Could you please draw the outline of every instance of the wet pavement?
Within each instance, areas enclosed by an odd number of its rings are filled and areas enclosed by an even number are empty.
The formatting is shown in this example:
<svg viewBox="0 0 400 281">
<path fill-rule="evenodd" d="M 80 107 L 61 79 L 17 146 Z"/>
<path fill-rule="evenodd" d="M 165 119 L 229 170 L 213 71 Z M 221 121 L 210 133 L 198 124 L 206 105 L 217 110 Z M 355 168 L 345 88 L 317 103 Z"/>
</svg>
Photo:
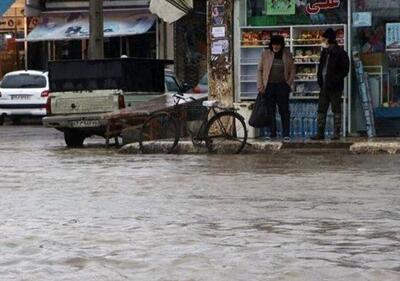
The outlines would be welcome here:
<svg viewBox="0 0 400 281">
<path fill-rule="evenodd" d="M 113 149 L 104 149 L 102 139 L 92 141 L 85 149 L 65 149 L 61 133 L 37 126 L 0 127 L 0 280 L 284 280 L 400 280 L 400 155 L 351 155 L 344 152 L 298 153 L 287 152 L 268 155 L 120 155 Z"/>
</svg>

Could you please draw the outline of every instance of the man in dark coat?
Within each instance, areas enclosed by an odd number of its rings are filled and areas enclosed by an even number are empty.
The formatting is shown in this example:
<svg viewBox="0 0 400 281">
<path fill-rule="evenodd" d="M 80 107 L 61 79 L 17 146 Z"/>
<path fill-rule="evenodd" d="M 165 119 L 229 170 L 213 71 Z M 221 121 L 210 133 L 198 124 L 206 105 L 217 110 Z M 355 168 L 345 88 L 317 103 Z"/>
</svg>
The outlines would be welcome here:
<svg viewBox="0 0 400 281">
<path fill-rule="evenodd" d="M 318 81 L 320 88 L 317 125 L 318 129 L 317 134 L 310 138 L 314 140 L 323 140 L 325 136 L 326 117 L 329 106 L 330 104 L 334 115 L 334 132 L 332 140 L 336 140 L 340 139 L 342 116 L 342 96 L 344 88 L 344 80 L 349 71 L 349 59 L 347 54 L 341 46 L 339 46 L 336 40 L 336 32 L 329 27 L 322 36 L 322 42 L 323 50 L 321 54 L 319 67 L 318 68 Z"/>
</svg>

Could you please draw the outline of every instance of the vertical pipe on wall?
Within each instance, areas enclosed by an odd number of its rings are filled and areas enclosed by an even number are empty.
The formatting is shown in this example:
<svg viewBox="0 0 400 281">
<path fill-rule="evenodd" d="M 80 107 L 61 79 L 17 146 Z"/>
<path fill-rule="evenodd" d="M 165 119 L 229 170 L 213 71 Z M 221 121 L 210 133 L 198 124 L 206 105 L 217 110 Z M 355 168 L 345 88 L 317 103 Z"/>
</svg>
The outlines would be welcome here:
<svg viewBox="0 0 400 281">
<path fill-rule="evenodd" d="M 28 31 L 28 23 L 26 14 L 25 13 L 24 20 L 24 67 L 26 71 L 28 68 L 28 43 L 27 39 Z"/>
<path fill-rule="evenodd" d="M 160 57 L 160 50 L 159 46 L 160 40 L 160 33 L 159 31 L 160 27 L 159 29 L 160 20 L 158 19 L 155 24 L 156 24 L 156 58 L 159 59 Z"/>
<path fill-rule="evenodd" d="M 233 23 L 234 27 L 233 38 L 233 57 L 234 73 L 233 77 L 234 83 L 234 87 L 233 91 L 234 95 L 234 101 L 240 101 L 240 46 L 240 38 L 237 39 L 236 36 L 240 36 L 240 9 L 241 5 L 240 0 L 235 0 L 233 4 L 234 4 L 234 10 L 233 19 L 234 17 Z"/>
<path fill-rule="evenodd" d="M 100 59 L 104 58 L 104 31 L 103 24 L 104 26 L 103 19 L 103 0 L 89 0 L 89 30 L 90 34 L 89 43 L 89 59 Z"/>
<path fill-rule="evenodd" d="M 119 39 L 119 46 L 120 52 L 119 56 L 121 57 L 123 54 L 123 45 L 122 47 L 123 43 L 122 36 L 120 36 Z"/>
<path fill-rule="evenodd" d="M 347 33 L 348 51 L 350 62 L 350 69 L 348 77 L 347 90 L 347 109 L 345 108 L 343 109 L 347 111 L 347 130 L 346 134 L 351 132 L 352 131 L 351 120 L 352 116 L 351 113 L 352 85 L 352 34 L 352 27 L 351 29 L 352 24 L 351 19 L 352 21 L 352 0 L 348 0 L 348 4 L 347 27 Z"/>
</svg>

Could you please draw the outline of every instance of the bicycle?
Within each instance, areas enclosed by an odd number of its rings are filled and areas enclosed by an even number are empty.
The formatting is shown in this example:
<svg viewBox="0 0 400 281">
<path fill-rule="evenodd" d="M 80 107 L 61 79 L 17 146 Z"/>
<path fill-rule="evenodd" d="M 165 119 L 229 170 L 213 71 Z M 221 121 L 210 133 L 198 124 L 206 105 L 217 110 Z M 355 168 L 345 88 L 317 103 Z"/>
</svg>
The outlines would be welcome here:
<svg viewBox="0 0 400 281">
<path fill-rule="evenodd" d="M 211 152 L 231 151 L 235 154 L 241 153 L 247 142 L 247 128 L 243 117 L 233 108 L 222 107 L 217 101 L 204 101 L 201 106 L 204 114 L 199 120 L 203 122 L 197 130 L 185 129 L 191 137 L 194 146 L 204 146 Z M 160 112 L 152 114 L 144 123 L 140 132 L 139 141 L 140 150 L 144 153 L 151 153 L 156 149 L 164 153 L 172 153 L 176 148 L 181 137 L 181 132 L 185 124 L 185 117 L 190 111 L 190 105 L 181 104 L 181 102 L 196 101 L 194 98 L 187 98 L 180 94 L 174 94 L 174 105 L 171 112 Z"/>
</svg>

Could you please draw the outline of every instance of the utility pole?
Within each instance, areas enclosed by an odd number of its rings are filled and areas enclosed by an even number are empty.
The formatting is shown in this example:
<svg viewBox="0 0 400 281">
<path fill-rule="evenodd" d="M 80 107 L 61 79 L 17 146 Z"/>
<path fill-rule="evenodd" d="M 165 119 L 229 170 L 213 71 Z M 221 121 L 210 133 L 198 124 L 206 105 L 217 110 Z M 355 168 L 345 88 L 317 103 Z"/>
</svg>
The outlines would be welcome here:
<svg viewBox="0 0 400 281">
<path fill-rule="evenodd" d="M 103 37 L 104 39 L 103 28 L 103 0 L 90 0 L 89 5 L 90 3 L 89 10 L 89 23 L 90 27 L 89 28 L 90 32 L 89 45 L 89 50 L 88 54 L 90 59 L 100 59 L 104 58 L 104 42 Z"/>
</svg>

